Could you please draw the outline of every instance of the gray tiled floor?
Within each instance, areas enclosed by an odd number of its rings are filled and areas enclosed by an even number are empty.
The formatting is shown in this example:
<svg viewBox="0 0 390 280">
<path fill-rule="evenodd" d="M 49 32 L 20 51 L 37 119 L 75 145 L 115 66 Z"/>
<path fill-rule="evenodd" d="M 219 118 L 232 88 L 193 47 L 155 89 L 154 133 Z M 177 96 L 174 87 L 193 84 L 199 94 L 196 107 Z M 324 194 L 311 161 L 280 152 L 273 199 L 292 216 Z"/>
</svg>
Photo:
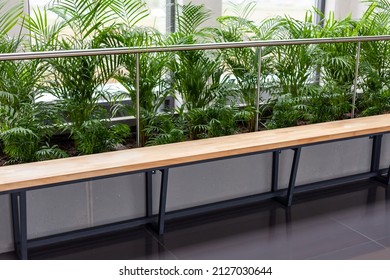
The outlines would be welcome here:
<svg viewBox="0 0 390 280">
<path fill-rule="evenodd" d="M 32 259 L 390 259 L 390 199 L 386 199 L 386 190 L 380 184 L 373 181 L 365 181 L 342 186 L 334 189 L 297 196 L 292 208 L 287 210 L 274 201 L 268 201 L 259 204 L 196 217 L 192 217 L 168 223 L 166 227 L 166 234 L 160 238 L 147 228 L 139 228 L 110 237 L 92 239 L 33 253 Z M 13 253 L 0 255 L 0 259 L 14 259 Z"/>
</svg>

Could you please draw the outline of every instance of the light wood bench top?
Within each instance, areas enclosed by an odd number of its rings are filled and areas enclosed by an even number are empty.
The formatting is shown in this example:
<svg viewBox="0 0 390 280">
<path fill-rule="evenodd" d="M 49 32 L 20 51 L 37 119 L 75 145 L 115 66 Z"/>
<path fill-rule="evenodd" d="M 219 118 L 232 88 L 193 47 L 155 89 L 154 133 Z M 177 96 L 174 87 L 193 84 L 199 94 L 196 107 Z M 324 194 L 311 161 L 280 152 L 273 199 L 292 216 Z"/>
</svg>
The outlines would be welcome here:
<svg viewBox="0 0 390 280">
<path fill-rule="evenodd" d="M 309 125 L 271 130 L 192 141 L 148 147 L 61 159 L 23 164 L 0 167 L 0 192 L 43 185 L 91 178 L 101 176 L 165 167 L 224 157 L 285 148 L 327 141 L 386 132 L 390 132 L 390 114 L 368 117 Z"/>
</svg>

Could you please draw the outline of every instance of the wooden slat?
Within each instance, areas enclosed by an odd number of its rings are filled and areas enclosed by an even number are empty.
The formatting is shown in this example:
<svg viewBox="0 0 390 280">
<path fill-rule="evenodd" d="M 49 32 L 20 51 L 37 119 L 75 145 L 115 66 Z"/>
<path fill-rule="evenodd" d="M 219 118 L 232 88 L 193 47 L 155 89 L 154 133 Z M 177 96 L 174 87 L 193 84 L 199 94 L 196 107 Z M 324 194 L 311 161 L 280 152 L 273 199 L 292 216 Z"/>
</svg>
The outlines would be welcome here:
<svg viewBox="0 0 390 280">
<path fill-rule="evenodd" d="M 15 190 L 21 188 L 37 186 L 115 174 L 182 164 L 249 153 L 278 149 L 352 137 L 368 135 L 390 131 L 390 114 L 361 118 L 294 127 L 250 133 L 214 138 L 127 150 L 39 162 L 0 167 L 0 192 Z"/>
</svg>

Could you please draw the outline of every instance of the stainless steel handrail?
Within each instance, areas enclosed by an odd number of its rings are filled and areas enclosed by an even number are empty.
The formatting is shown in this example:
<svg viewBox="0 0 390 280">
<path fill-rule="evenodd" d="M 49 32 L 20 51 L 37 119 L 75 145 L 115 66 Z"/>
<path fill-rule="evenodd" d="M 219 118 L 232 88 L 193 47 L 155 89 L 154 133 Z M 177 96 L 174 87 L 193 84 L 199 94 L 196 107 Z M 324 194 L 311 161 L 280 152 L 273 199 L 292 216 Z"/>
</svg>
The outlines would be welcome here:
<svg viewBox="0 0 390 280">
<path fill-rule="evenodd" d="M 153 47 L 139 47 L 129 48 L 125 47 L 119 48 L 106 48 L 94 49 L 72 50 L 60 50 L 56 51 L 34 52 L 8 53 L 0 53 L 0 61 L 13 60 L 29 60 L 36 59 L 59 58 L 68 57 L 87 56 L 108 55 L 131 54 L 141 53 L 162 52 L 201 50 L 223 49 L 234 48 L 261 47 L 270 46 L 297 45 L 323 44 L 326 43 L 352 43 L 374 41 L 385 41 L 390 40 L 390 35 L 382 35 L 380 36 L 371 36 L 349 37 L 327 38 L 300 39 L 282 40 L 271 40 L 235 42 L 213 43 L 196 44 L 186 45 L 157 46 Z"/>
</svg>

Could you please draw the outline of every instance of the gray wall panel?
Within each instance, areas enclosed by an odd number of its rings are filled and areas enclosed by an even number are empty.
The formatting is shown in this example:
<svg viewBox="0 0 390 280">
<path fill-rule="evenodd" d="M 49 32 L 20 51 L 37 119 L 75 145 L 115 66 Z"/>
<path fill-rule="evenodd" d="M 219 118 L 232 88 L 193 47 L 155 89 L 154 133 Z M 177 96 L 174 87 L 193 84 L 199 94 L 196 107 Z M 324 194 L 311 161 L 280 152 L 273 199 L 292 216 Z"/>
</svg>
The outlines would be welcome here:
<svg viewBox="0 0 390 280">
<path fill-rule="evenodd" d="M 370 171 L 372 140 L 367 138 L 357 138 L 352 140 L 315 145 L 301 148 L 302 150 L 297 177 L 296 184 L 299 185 L 360 173 Z M 281 188 L 287 188 L 291 167 L 293 154 L 292 150 L 282 151 L 280 167 L 280 184 Z"/>
<path fill-rule="evenodd" d="M 100 180 L 91 181 L 88 188 L 89 189 L 91 208 L 91 225 L 98 225 L 135 218 L 145 215 L 145 186 L 144 173 L 123 176 Z"/>
<path fill-rule="evenodd" d="M 383 138 L 382 144 L 381 161 L 380 168 L 389 168 L 390 162 L 390 134 L 386 134 Z"/>
<path fill-rule="evenodd" d="M 175 168 L 170 171 L 167 207 L 168 211 L 224 200 L 270 191 L 271 181 L 271 175 L 269 167 L 271 164 L 272 155 L 268 152 L 267 154 L 255 155 L 219 161 L 205 163 Z"/>
<path fill-rule="evenodd" d="M 27 192 L 27 210 L 28 232 L 28 237 L 31 238 L 54 234 L 66 231 L 74 230 L 86 227 L 90 225 L 89 200 L 88 200 L 86 184 L 84 183 L 77 183 L 51 188 L 36 190 Z"/>
<path fill-rule="evenodd" d="M 0 225 L 1 223 L 0 230 L 0 253 L 3 252 L 12 251 L 13 249 L 12 225 L 11 214 L 11 209 L 10 196 L 8 195 L 4 195 L 0 196 Z"/>
</svg>

